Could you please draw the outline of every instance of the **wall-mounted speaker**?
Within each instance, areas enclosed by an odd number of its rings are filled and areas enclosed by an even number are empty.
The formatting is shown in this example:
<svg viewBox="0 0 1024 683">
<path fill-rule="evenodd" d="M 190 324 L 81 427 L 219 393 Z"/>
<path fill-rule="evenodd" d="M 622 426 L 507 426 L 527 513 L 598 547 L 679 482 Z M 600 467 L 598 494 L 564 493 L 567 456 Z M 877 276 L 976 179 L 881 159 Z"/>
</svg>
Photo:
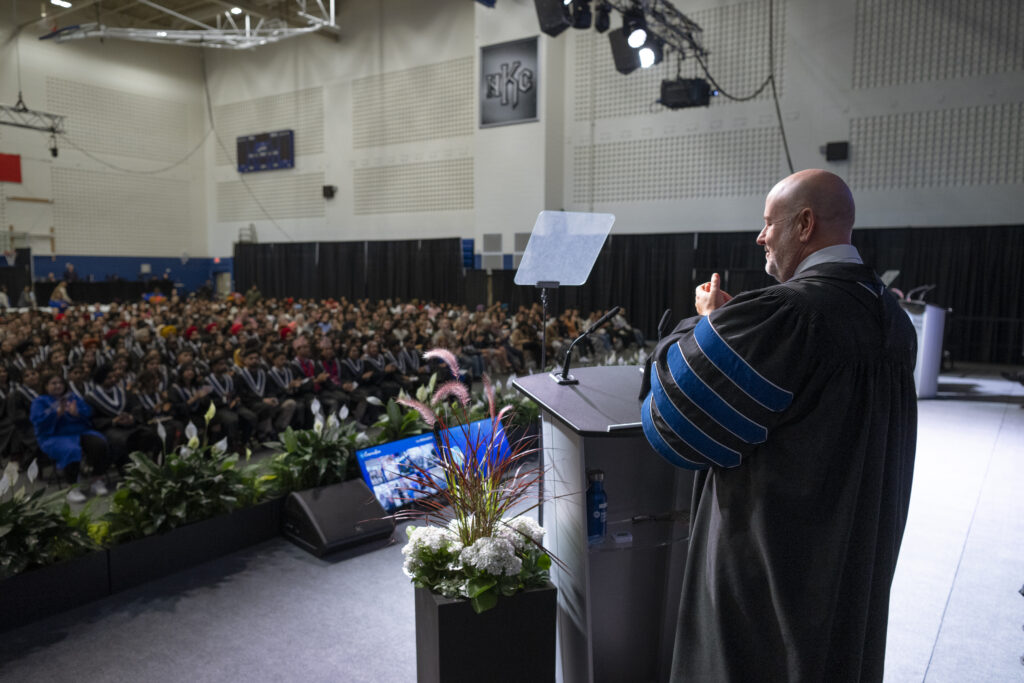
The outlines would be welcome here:
<svg viewBox="0 0 1024 683">
<path fill-rule="evenodd" d="M 322 187 L 323 193 L 323 197 L 326 199 L 332 199 L 335 195 L 338 187 L 331 185 L 325 185 Z"/>
<path fill-rule="evenodd" d="M 848 159 L 849 153 L 849 143 L 845 141 L 840 142 L 832 142 L 828 143 L 824 146 L 824 150 L 826 161 L 843 161 Z"/>
</svg>

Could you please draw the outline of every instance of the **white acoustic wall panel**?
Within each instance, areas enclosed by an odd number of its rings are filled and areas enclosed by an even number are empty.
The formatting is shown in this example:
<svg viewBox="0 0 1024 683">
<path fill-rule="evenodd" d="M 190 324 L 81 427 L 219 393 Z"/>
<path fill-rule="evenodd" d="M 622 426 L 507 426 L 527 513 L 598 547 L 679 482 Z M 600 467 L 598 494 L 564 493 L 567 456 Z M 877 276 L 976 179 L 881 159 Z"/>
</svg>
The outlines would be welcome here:
<svg viewBox="0 0 1024 683">
<path fill-rule="evenodd" d="M 290 92 L 221 105 L 214 108 L 214 117 L 219 137 L 226 149 L 216 144 L 216 164 L 236 166 L 236 137 L 279 130 L 292 129 L 295 134 L 295 156 L 324 153 L 324 107 L 322 87 L 318 86 Z"/>
<path fill-rule="evenodd" d="M 1024 70 L 1024 2 L 1019 0 L 857 0 L 856 8 L 853 88 L 870 88 L 929 81 L 966 78 L 974 76 Z"/>
<path fill-rule="evenodd" d="M 473 209 L 474 204 L 473 185 L 473 158 L 462 158 L 401 165 L 358 168 L 354 170 L 354 213 L 358 215 L 411 212 L 429 212 Z"/>
<path fill-rule="evenodd" d="M 924 111 L 859 118 L 851 120 L 851 164 L 850 183 L 854 188 L 873 189 L 914 188 L 942 186 L 1024 184 L 1024 134 L 1022 130 L 1024 103 L 1017 102 L 986 106 Z"/>
<path fill-rule="evenodd" d="M 583 121 L 670 112 L 655 101 L 660 97 L 660 84 L 663 79 L 706 77 L 695 59 L 687 58 L 681 63 L 670 53 L 661 64 L 624 75 L 616 71 L 607 34 L 588 31 L 570 33 L 575 45 L 574 72 L 574 121 Z M 769 2 L 756 0 L 690 12 L 684 8 L 688 16 L 703 28 L 703 44 L 707 51 L 706 64 L 718 83 L 734 96 L 746 96 L 755 92 L 769 74 L 768 32 Z M 782 95 L 786 0 L 777 0 L 774 4 L 774 46 L 776 85 Z M 712 98 L 712 106 L 719 106 L 728 102 L 724 97 Z M 767 88 L 758 95 L 758 99 L 769 99 L 772 93 Z M 613 30 L 619 26 L 616 19 Z"/>
<path fill-rule="evenodd" d="M 650 201 L 763 194 L 778 178 L 782 170 L 778 158 L 779 141 L 777 129 L 768 127 L 714 132 L 696 135 L 613 142 L 594 146 L 582 145 L 575 147 L 573 162 L 576 170 L 572 201 L 578 204 L 594 201 L 598 203 Z M 593 186 L 589 183 L 593 173 Z"/>
<path fill-rule="evenodd" d="M 470 135 L 474 133 L 475 87 L 472 56 L 445 62 L 357 79 L 352 82 L 352 140 L 355 149 Z"/>
<path fill-rule="evenodd" d="M 193 231 L 190 213 L 190 182 L 149 175 L 94 171 L 52 166 L 51 171 L 53 194 L 53 211 L 57 253 L 126 256 L 174 256 L 191 247 Z"/>
<path fill-rule="evenodd" d="M 244 175 L 238 180 L 217 183 L 218 222 L 243 221 L 299 218 L 319 218 L 325 216 L 325 201 L 323 194 L 324 172 L 302 173 L 291 171 L 269 171 Z"/>
<path fill-rule="evenodd" d="M 179 160 L 195 143 L 189 144 L 187 113 L 187 107 L 184 103 L 90 85 L 84 82 L 49 76 L 46 80 L 47 110 L 66 116 L 65 127 L 70 144 L 91 153 L 153 160 Z"/>
</svg>

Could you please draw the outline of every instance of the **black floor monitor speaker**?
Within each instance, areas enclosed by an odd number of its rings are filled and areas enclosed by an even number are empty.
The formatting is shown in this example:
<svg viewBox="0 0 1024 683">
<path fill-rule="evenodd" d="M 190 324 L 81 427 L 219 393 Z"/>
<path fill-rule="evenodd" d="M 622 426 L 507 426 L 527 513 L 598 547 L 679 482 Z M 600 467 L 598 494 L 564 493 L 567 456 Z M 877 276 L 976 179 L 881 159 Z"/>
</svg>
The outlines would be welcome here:
<svg viewBox="0 0 1024 683">
<path fill-rule="evenodd" d="M 384 518 L 387 514 L 372 492 L 361 479 L 291 493 L 285 501 L 282 525 L 282 534 L 300 547 L 319 557 L 366 543 L 390 538 L 394 532 L 395 520 Z"/>
</svg>

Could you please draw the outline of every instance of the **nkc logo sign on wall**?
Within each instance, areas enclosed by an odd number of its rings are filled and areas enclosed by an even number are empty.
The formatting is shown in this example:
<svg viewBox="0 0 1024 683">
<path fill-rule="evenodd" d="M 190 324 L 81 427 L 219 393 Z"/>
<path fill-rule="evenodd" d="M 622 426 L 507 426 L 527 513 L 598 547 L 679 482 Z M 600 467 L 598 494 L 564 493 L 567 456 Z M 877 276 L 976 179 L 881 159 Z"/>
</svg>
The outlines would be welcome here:
<svg viewBox="0 0 1024 683">
<path fill-rule="evenodd" d="M 482 47 L 481 55 L 480 110 L 481 114 L 480 127 L 488 127 L 534 121 L 538 120 L 537 105 L 537 71 L 537 36 L 530 38 Z"/>
</svg>

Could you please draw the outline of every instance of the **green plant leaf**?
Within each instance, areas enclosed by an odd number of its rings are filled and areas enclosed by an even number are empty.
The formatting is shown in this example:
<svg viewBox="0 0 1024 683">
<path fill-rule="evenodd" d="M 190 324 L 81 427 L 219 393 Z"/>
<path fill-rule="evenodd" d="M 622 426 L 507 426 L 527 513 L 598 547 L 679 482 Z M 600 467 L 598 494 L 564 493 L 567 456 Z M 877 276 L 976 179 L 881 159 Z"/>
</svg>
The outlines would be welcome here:
<svg viewBox="0 0 1024 683">
<path fill-rule="evenodd" d="M 486 576 L 481 576 L 470 579 L 467 584 L 467 593 L 470 598 L 475 598 L 494 587 L 497 583 L 496 579 Z"/>
<path fill-rule="evenodd" d="M 479 614 L 496 606 L 498 599 L 497 591 L 491 590 L 482 593 L 470 599 L 471 605 L 475 612 Z"/>
</svg>

